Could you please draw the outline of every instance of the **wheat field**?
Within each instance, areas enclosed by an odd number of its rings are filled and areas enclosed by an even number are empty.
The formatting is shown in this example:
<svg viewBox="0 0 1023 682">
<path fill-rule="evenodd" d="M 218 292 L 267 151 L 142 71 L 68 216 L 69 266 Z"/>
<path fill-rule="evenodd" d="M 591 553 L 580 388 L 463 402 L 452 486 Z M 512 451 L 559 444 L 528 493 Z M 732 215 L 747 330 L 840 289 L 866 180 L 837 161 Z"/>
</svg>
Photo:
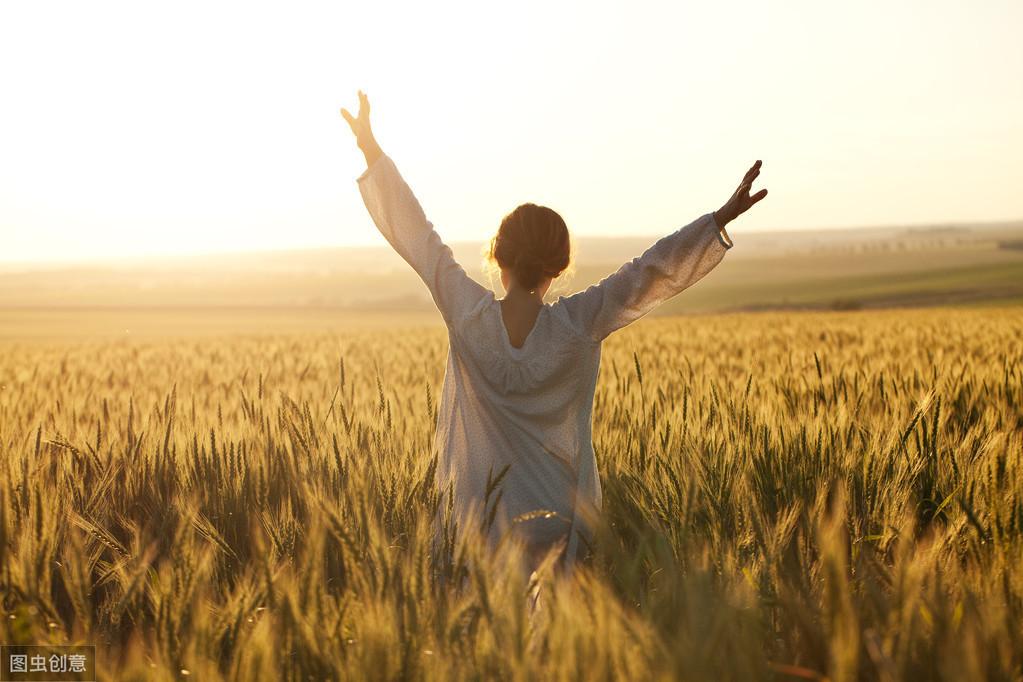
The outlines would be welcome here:
<svg viewBox="0 0 1023 682">
<path fill-rule="evenodd" d="M 6 340 L 0 346 L 0 641 L 18 643 L 96 644 L 100 680 L 475 680 L 925 680 L 1023 680 L 1023 307 L 828 313 L 770 313 L 647 318 L 607 339 L 594 408 L 594 441 L 604 497 L 602 524 L 586 558 L 569 580 L 542 570 L 543 608 L 530 619 L 513 542 L 488 555 L 470 535 L 430 552 L 435 504 L 431 444 L 447 346 L 442 326 L 395 323 L 390 327 L 98 340 L 94 339 Z"/>
</svg>

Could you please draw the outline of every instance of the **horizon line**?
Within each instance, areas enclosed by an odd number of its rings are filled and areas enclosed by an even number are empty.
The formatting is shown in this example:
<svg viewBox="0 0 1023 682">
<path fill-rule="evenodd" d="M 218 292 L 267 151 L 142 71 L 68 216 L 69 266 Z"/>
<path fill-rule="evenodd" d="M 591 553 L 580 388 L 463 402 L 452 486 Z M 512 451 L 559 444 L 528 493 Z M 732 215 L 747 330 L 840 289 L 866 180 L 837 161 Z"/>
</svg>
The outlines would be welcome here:
<svg viewBox="0 0 1023 682">
<path fill-rule="evenodd" d="M 140 252 L 115 256 L 82 257 L 47 259 L 6 259 L 0 256 L 0 267 L 59 266 L 63 267 L 86 266 L 167 260 L 232 256 L 260 255 L 333 250 L 389 250 L 389 244 L 328 244 L 259 248 L 167 252 L 169 253 Z M 1001 226 L 1023 225 L 1023 217 L 1009 219 L 985 220 L 976 221 L 960 220 L 945 222 L 929 222 L 870 225 L 859 225 L 754 229 L 744 233 L 748 235 L 773 235 L 812 232 L 834 232 L 902 230 L 927 230 L 957 228 L 991 228 Z M 581 233 L 572 235 L 575 240 L 658 239 L 665 235 L 657 233 L 618 235 Z M 462 240 L 444 241 L 450 247 L 456 246 L 483 245 L 485 240 Z"/>
</svg>

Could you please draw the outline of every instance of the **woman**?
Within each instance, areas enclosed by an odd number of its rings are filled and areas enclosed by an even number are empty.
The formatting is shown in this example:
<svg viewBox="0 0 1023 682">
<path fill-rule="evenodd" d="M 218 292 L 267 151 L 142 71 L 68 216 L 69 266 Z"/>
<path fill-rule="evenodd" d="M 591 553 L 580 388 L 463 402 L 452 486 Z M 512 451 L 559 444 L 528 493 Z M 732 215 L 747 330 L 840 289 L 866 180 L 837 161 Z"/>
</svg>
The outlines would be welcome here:
<svg viewBox="0 0 1023 682">
<path fill-rule="evenodd" d="M 368 211 L 381 233 L 427 284 L 448 328 L 449 350 L 435 439 L 438 456 L 437 481 L 446 508 L 450 494 L 458 527 L 482 527 L 492 547 L 511 529 L 528 547 L 526 577 L 549 550 L 561 551 L 562 569 L 569 570 L 578 556 L 580 539 L 588 545 L 601 504 L 601 491 L 591 439 L 591 412 L 603 340 L 702 278 L 721 261 L 732 243 L 724 227 L 768 194 L 764 189 L 750 197 L 751 184 L 760 173 L 760 160 L 750 168 L 735 193 L 721 208 L 660 239 L 642 255 L 586 290 L 548 304 L 542 301 L 553 280 L 570 264 L 569 235 L 563 219 L 549 208 L 524 203 L 504 218 L 488 254 L 500 267 L 505 296 L 501 300 L 466 274 L 425 216 L 421 206 L 389 156 L 383 154 L 370 127 L 368 98 L 360 89 L 358 117 L 341 108 L 368 166 L 356 181 Z"/>
</svg>

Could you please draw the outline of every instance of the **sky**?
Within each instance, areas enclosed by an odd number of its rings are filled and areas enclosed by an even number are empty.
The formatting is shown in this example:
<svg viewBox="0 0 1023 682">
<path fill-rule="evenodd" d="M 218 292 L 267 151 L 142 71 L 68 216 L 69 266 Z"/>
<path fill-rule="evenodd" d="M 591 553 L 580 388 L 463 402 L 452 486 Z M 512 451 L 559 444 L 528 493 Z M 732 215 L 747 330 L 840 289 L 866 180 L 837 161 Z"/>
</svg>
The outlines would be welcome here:
<svg viewBox="0 0 1023 682">
<path fill-rule="evenodd" d="M 527 201 L 554 207 L 578 235 L 664 235 L 723 204 L 754 160 L 763 159 L 760 186 L 771 194 L 728 228 L 738 247 L 744 232 L 1023 219 L 1023 2 L 1016 0 L 955 1 L 766 2 L 411 2 L 407 3 L 47 2 L 0 2 L 0 262 L 114 259 L 145 255 L 386 244 L 365 210 L 355 181 L 366 165 L 338 108 L 358 109 L 357 89 L 368 93 L 373 129 L 445 241 L 486 241 L 512 208 Z"/>
</svg>

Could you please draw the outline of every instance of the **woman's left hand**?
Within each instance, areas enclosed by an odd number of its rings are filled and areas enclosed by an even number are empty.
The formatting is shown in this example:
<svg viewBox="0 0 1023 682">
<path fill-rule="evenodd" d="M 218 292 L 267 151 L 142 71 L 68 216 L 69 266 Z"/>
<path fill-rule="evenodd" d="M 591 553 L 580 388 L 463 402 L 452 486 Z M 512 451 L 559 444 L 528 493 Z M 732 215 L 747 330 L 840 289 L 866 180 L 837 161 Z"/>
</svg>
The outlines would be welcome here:
<svg viewBox="0 0 1023 682">
<path fill-rule="evenodd" d="M 373 161 L 382 154 L 380 148 L 375 139 L 369 120 L 370 108 L 368 98 L 364 92 L 359 89 L 358 94 L 360 104 L 358 117 L 354 117 L 346 108 L 341 108 L 340 113 L 350 126 L 352 131 L 356 138 L 358 147 L 362 150 L 366 158 L 367 166 L 372 165 Z"/>
<path fill-rule="evenodd" d="M 341 108 L 340 112 L 342 116 L 349 124 L 353 133 L 355 136 L 360 147 L 373 138 L 369 117 L 370 111 L 370 106 L 367 95 L 360 90 L 358 91 L 359 103 L 359 110 L 358 117 L 353 117 L 351 113 L 345 108 Z"/>
</svg>

